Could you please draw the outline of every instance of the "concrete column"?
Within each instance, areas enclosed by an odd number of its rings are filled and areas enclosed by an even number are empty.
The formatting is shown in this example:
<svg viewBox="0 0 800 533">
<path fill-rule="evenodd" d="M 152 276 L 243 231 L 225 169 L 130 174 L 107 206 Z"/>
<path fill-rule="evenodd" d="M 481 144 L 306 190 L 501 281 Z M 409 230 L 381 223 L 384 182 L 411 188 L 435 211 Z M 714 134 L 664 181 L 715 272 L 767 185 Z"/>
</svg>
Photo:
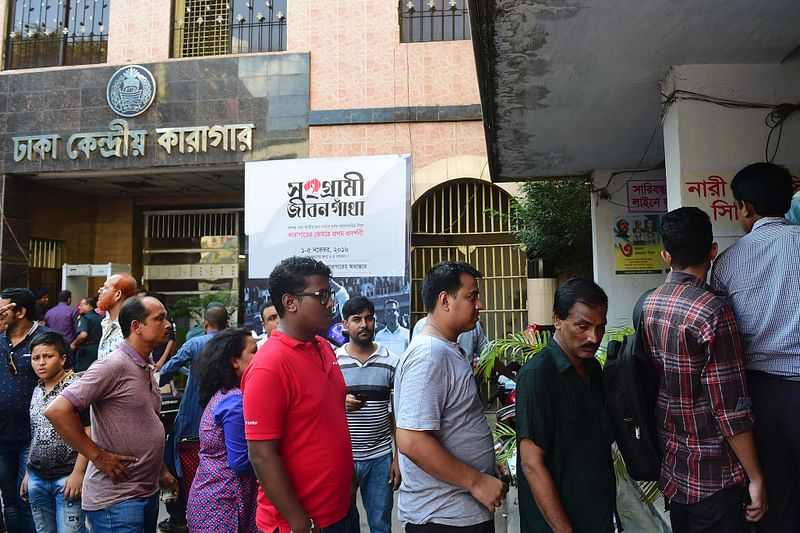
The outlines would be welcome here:
<svg viewBox="0 0 800 533">
<path fill-rule="evenodd" d="M 544 278 L 532 279 L 528 278 L 527 283 L 528 313 L 528 323 L 540 325 L 552 325 L 552 311 L 555 292 L 558 286 L 558 278 Z"/>
<path fill-rule="evenodd" d="M 610 171 L 597 171 L 592 174 L 593 187 L 598 190 L 607 186 L 608 198 L 599 198 L 596 193 L 592 195 L 593 268 L 595 281 L 605 290 L 609 299 L 607 318 L 609 327 L 631 325 L 631 316 L 634 303 L 645 290 L 655 287 L 662 283 L 666 274 L 616 274 L 615 261 L 614 216 L 628 216 L 626 183 L 632 174 L 628 172 L 620 173 L 612 177 Z M 635 174 L 635 180 L 663 180 L 663 169 Z"/>
<path fill-rule="evenodd" d="M 715 238 L 722 248 L 727 247 L 743 234 L 736 215 L 730 182 L 737 171 L 748 164 L 766 160 L 765 152 L 774 153 L 777 131 L 773 135 L 771 147 L 767 147 L 769 128 L 764 124 L 769 109 L 725 107 L 702 101 L 678 99 L 668 108 L 664 121 L 665 162 L 669 209 L 685 206 L 696 206 L 708 212 L 714 226 Z M 674 65 L 662 86 L 662 92 L 668 96 L 679 90 L 725 99 L 768 104 L 797 101 L 800 94 L 800 65 Z M 800 114 L 795 114 L 784 122 L 780 144 L 773 162 L 787 166 L 796 176 L 800 170 Z"/>
</svg>

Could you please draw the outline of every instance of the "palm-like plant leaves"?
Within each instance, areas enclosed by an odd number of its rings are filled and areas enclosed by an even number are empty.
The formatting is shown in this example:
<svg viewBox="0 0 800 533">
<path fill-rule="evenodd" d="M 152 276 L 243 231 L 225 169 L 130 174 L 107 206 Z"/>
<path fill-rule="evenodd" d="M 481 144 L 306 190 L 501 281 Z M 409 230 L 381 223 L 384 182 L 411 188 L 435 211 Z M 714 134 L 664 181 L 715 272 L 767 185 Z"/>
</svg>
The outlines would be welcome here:
<svg viewBox="0 0 800 533">
<path fill-rule="evenodd" d="M 546 331 L 525 331 L 527 332 L 510 334 L 504 338 L 491 341 L 484 350 L 480 356 L 475 372 L 489 380 L 492 376 L 496 361 L 500 360 L 507 364 L 515 362 L 521 365 L 545 347 L 551 336 L 550 332 Z"/>
</svg>

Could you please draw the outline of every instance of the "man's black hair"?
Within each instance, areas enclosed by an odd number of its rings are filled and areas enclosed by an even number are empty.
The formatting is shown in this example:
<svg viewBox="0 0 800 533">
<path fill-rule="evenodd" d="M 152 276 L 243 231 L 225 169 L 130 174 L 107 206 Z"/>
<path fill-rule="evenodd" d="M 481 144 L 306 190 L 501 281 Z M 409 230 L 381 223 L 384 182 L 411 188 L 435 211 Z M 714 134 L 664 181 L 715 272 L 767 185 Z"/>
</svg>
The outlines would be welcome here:
<svg viewBox="0 0 800 533">
<path fill-rule="evenodd" d="M 331 274 L 330 268 L 322 262 L 309 257 L 293 256 L 281 261 L 273 270 L 269 278 L 269 293 L 278 314 L 282 318 L 286 312 L 281 299 L 284 294 L 296 294 L 303 291 L 308 285 L 308 277 L 318 275 L 330 280 Z"/>
<path fill-rule="evenodd" d="M 13 312 L 17 312 L 23 309 L 26 311 L 25 316 L 26 319 L 31 321 L 35 320 L 36 299 L 33 292 L 29 289 L 25 288 L 7 288 L 0 291 L 0 298 L 5 299 L 16 304 L 12 311 Z"/>
<path fill-rule="evenodd" d="M 213 307 L 206 310 L 204 314 L 204 320 L 208 323 L 210 327 L 218 331 L 220 331 L 228 327 L 229 317 L 226 307 Z"/>
<path fill-rule="evenodd" d="M 35 347 L 40 345 L 51 346 L 61 355 L 66 354 L 66 342 L 64 338 L 60 333 L 53 331 L 46 331 L 36 334 L 30 343 L 30 351 L 32 352 Z"/>
<path fill-rule="evenodd" d="M 67 290 L 61 290 L 57 295 L 57 302 L 61 302 L 66 303 L 71 299 L 72 295 L 71 291 Z"/>
<path fill-rule="evenodd" d="M 88 305 L 94 309 L 97 307 L 97 299 L 93 297 L 86 297 L 84 299 L 87 304 Z"/>
<path fill-rule="evenodd" d="M 369 299 L 362 295 L 359 295 L 352 298 L 348 299 L 342 308 L 342 317 L 346 320 L 351 316 L 358 314 L 367 309 L 373 316 L 375 312 L 375 306 Z"/>
<path fill-rule="evenodd" d="M 435 308 L 439 295 L 443 290 L 454 297 L 461 287 L 461 274 L 467 274 L 476 278 L 482 277 L 482 274 L 476 269 L 466 262 L 444 261 L 433 266 L 426 274 L 421 287 L 421 291 L 423 303 L 427 312 L 432 312 Z"/>
<path fill-rule="evenodd" d="M 731 188 L 734 198 L 738 202 L 750 202 L 757 214 L 763 217 L 783 217 L 790 207 L 793 193 L 792 186 L 792 177 L 790 173 L 785 167 L 771 163 L 762 162 L 749 165 L 745 167 L 736 174 L 731 182 Z"/>
<path fill-rule="evenodd" d="M 711 221 L 707 213 L 696 207 L 681 207 L 661 216 L 661 234 L 664 250 L 671 255 L 673 268 L 681 269 L 705 263 L 708 259 L 709 253 L 713 244 L 713 233 Z"/>
<path fill-rule="evenodd" d="M 566 319 L 573 307 L 577 303 L 581 303 L 590 307 L 599 307 L 608 308 L 608 299 L 606 294 L 601 287 L 591 280 L 584 278 L 570 278 L 556 290 L 553 309 L 555 315 L 562 320 Z"/>
<path fill-rule="evenodd" d="M 121 331 L 125 340 L 129 337 L 131 329 L 131 322 L 136 321 L 142 323 L 146 322 L 149 312 L 143 302 L 143 297 L 134 296 L 126 299 L 121 307 L 118 319 Z"/>
<path fill-rule="evenodd" d="M 262 307 L 260 312 L 261 316 L 263 316 L 264 311 L 270 307 L 274 306 L 274 304 L 270 298 L 268 298 Z"/>
<path fill-rule="evenodd" d="M 250 330 L 243 328 L 232 328 L 220 332 L 213 337 L 204 348 L 193 364 L 193 370 L 196 374 L 198 382 L 199 405 L 205 407 L 217 391 L 226 391 L 240 387 L 240 380 L 231 363 L 232 358 L 239 359 L 246 346 L 246 339 L 250 337 Z"/>
<path fill-rule="evenodd" d="M 399 301 L 395 299 L 387 299 L 384 303 L 383 307 L 384 307 L 385 310 L 390 304 L 393 304 L 399 308 L 400 306 Z"/>
</svg>

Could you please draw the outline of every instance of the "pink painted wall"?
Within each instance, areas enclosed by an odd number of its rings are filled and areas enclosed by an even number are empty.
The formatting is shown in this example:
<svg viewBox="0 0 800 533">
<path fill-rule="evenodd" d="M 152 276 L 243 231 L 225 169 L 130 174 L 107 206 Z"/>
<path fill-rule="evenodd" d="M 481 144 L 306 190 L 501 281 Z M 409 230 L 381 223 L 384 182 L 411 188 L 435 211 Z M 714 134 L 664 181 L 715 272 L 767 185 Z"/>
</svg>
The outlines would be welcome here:
<svg viewBox="0 0 800 533">
<path fill-rule="evenodd" d="M 398 0 L 291 0 L 288 12 L 288 52 L 311 52 L 311 110 L 380 107 L 440 105 L 462 105 L 479 103 L 477 78 L 471 41 L 460 41 L 404 44 L 399 42 Z"/>
<path fill-rule="evenodd" d="M 400 124 L 358 125 L 310 127 L 310 157 L 347 156 L 355 156 L 411 153 L 414 168 L 421 168 L 436 161 L 455 155 L 487 155 L 482 121 L 471 121 L 469 122 L 447 122 Z"/>
<path fill-rule="evenodd" d="M 141 63 L 163 61 L 169 59 L 172 11 L 171 2 L 164 0 L 111 0 L 109 19 L 109 41 L 107 63 L 111 65 L 129 63 Z"/>
<path fill-rule="evenodd" d="M 7 27 L 6 20 L 8 13 L 10 10 L 8 0 L 0 2 L 0 36 L 2 36 L 2 39 L 0 39 L 0 57 L 5 57 L 5 44 L 9 33 L 9 29 Z"/>
</svg>

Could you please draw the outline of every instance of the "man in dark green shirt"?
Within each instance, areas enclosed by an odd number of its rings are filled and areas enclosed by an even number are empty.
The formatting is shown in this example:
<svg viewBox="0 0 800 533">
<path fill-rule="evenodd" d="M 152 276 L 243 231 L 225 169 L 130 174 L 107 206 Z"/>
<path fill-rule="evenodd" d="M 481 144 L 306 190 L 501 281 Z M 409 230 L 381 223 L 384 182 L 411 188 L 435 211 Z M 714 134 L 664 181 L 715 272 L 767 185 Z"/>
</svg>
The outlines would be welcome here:
<svg viewBox="0 0 800 533">
<path fill-rule="evenodd" d="M 607 298 L 603 290 L 591 280 L 573 278 L 562 285 L 556 292 L 553 319 L 556 331 L 546 348 L 523 366 L 518 377 L 516 416 L 519 451 L 519 501 L 522 532 L 579 532 L 602 533 L 612 531 L 615 499 L 615 479 L 611 455 L 613 432 L 610 420 L 604 408 L 600 365 L 594 357 L 604 333 L 606 324 Z"/>
</svg>

